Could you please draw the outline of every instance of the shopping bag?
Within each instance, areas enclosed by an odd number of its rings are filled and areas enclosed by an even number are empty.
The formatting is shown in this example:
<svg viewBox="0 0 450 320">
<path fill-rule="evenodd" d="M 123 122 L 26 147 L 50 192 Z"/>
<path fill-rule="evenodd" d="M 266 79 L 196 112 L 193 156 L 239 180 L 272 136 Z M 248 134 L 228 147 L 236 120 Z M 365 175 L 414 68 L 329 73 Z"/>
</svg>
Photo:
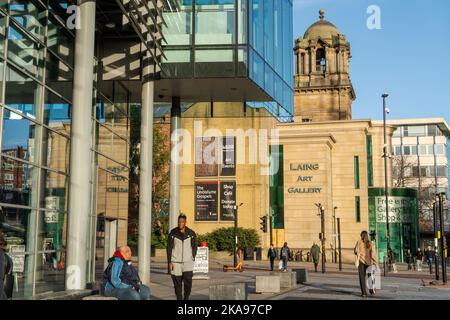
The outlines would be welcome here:
<svg viewBox="0 0 450 320">
<path fill-rule="evenodd" d="M 279 262 L 279 269 L 282 270 L 283 268 L 283 262 L 281 259 Z"/>
</svg>

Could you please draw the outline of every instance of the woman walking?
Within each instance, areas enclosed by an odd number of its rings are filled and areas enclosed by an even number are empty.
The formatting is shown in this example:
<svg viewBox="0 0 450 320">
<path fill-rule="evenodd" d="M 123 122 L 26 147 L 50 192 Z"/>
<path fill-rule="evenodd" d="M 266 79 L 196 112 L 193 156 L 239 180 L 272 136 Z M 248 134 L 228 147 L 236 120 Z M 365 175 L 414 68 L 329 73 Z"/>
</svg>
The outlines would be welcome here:
<svg viewBox="0 0 450 320">
<path fill-rule="evenodd" d="M 375 265 L 378 272 L 379 268 L 378 263 L 376 257 L 376 251 L 370 240 L 369 236 L 366 230 L 360 234 L 361 238 L 356 244 L 354 252 L 356 256 L 356 260 L 355 264 L 358 268 L 359 278 L 362 295 L 362 297 L 367 297 L 367 269 L 371 266 Z M 374 295 L 375 290 L 371 288 L 370 293 Z"/>
</svg>

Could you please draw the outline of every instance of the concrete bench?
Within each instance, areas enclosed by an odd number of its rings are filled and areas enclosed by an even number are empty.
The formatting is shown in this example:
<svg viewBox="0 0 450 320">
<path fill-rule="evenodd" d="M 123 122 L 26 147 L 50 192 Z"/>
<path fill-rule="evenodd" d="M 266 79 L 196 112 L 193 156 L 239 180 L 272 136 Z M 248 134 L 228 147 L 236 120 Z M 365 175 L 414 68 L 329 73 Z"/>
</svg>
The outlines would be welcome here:
<svg viewBox="0 0 450 320">
<path fill-rule="evenodd" d="M 232 284 L 225 284 L 213 285 L 209 287 L 209 300 L 248 300 L 248 292 L 246 283 L 234 283 Z"/>
<path fill-rule="evenodd" d="M 271 272 L 270 274 L 274 276 L 278 276 L 280 279 L 280 284 L 281 288 L 292 288 L 296 286 L 297 281 L 296 272 L 291 271 L 287 271 L 285 272 Z"/>
<path fill-rule="evenodd" d="M 255 291 L 257 293 L 280 293 L 281 289 L 280 278 L 279 276 L 270 275 L 268 276 L 256 276 Z"/>
<path fill-rule="evenodd" d="M 296 273 L 296 283 L 298 284 L 302 284 L 308 282 L 308 270 L 303 268 L 298 268 L 300 269 L 293 269 L 292 271 Z"/>
<path fill-rule="evenodd" d="M 94 295 L 90 296 L 87 296 L 81 299 L 84 300 L 118 300 L 118 299 L 114 297 L 110 297 L 99 295 Z"/>
</svg>

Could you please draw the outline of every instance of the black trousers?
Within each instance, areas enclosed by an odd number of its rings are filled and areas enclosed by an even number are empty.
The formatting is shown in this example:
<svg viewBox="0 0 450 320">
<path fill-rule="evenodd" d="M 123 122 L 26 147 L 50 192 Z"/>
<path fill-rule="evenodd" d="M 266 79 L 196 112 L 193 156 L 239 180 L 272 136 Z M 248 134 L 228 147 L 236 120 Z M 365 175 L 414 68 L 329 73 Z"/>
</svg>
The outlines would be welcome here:
<svg viewBox="0 0 450 320">
<path fill-rule="evenodd" d="M 314 265 L 315 272 L 319 271 L 318 270 L 318 260 L 315 260 L 313 261 Z"/>
<path fill-rule="evenodd" d="M 176 276 L 172 275 L 172 280 L 174 285 L 175 293 L 178 301 L 179 300 L 183 300 L 183 283 L 184 285 L 184 300 L 189 300 L 190 294 L 191 294 L 192 284 L 193 272 L 191 271 L 189 272 L 183 272 L 182 276 Z"/>
<path fill-rule="evenodd" d="M 365 263 L 360 262 L 358 267 L 359 277 L 360 286 L 362 295 L 368 296 L 367 295 L 367 285 L 366 279 L 367 281 L 367 277 L 366 273 L 369 266 L 364 264 Z"/>
<path fill-rule="evenodd" d="M 274 262 L 275 258 L 270 257 L 270 263 L 271 271 L 274 271 Z"/>
</svg>

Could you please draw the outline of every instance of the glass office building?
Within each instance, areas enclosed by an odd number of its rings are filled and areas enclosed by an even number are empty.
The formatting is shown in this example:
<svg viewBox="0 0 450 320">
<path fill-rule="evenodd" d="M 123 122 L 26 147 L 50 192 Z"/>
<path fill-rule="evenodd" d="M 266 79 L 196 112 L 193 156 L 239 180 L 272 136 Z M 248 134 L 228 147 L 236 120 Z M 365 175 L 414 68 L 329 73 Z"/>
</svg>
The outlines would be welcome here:
<svg viewBox="0 0 450 320">
<path fill-rule="evenodd" d="M 211 91 L 211 98 L 217 101 L 232 101 L 247 102 L 253 106 L 265 107 L 278 118 L 287 121 L 293 112 L 293 62 L 292 49 L 293 25 L 292 0 L 169 0 L 165 5 L 163 15 L 167 25 L 162 31 L 167 43 L 163 45 L 166 58 L 162 62 L 162 87 L 165 79 L 184 79 L 185 90 L 196 90 L 188 85 L 189 80 L 211 79 L 204 83 L 204 89 Z M 216 93 L 218 85 L 227 95 Z M 178 93 L 183 96 L 183 88 Z M 213 81 L 218 78 L 226 81 Z"/>
<path fill-rule="evenodd" d="M 71 143 L 72 107 L 75 33 L 66 26 L 69 15 L 66 10 L 70 1 L 11 0 L 0 2 L 0 135 L 1 139 L 0 194 L 0 227 L 5 234 L 8 242 L 8 251 L 14 260 L 17 283 L 14 294 L 15 298 L 27 297 L 49 292 L 65 290 L 65 263 L 68 215 L 69 169 Z M 130 93 L 120 81 L 100 82 L 96 70 L 94 70 L 94 100 L 92 104 L 92 135 L 93 157 L 92 204 L 95 214 L 87 227 L 89 231 L 91 276 L 95 271 L 95 258 L 102 261 L 104 241 L 102 226 L 104 220 L 115 221 L 117 229 L 126 230 L 128 215 L 129 142 L 129 119 Z M 98 59 L 96 51 L 94 59 L 97 66 Z"/>
<path fill-rule="evenodd" d="M 132 155 L 130 141 L 131 130 L 130 117 L 132 108 L 141 112 L 141 124 L 151 127 L 153 116 L 144 118 L 145 111 L 153 109 L 153 101 L 147 93 L 154 85 L 154 100 L 168 102 L 173 95 L 179 97 L 184 105 L 207 101 L 244 102 L 267 108 L 279 119 L 288 120 L 293 111 L 292 0 L 202 0 L 115 1 L 109 0 L 0 0 L 0 229 L 5 233 L 8 243 L 8 253 L 14 258 L 16 283 L 14 297 L 19 299 L 69 289 L 83 289 L 103 271 L 105 261 L 116 246 L 126 244 L 130 202 L 142 203 L 143 188 L 130 182 Z M 67 9 L 78 3 L 81 10 L 81 23 L 78 30 L 67 22 L 73 21 L 73 12 Z M 149 257 L 140 256 L 140 270 L 148 270 Z M 138 222 L 148 227 L 138 235 L 150 233 L 150 221 Z M 146 9 L 152 16 L 153 24 L 141 15 Z M 151 60 L 152 74 L 144 70 L 146 60 Z M 74 267 L 79 269 L 80 279 L 72 281 Z M 146 202 L 147 212 L 151 212 L 151 198 Z M 165 58 L 161 66 L 158 58 L 162 53 Z M 151 175 L 151 170 L 146 170 L 147 178 Z M 151 241 L 144 241 L 148 249 Z"/>
</svg>

